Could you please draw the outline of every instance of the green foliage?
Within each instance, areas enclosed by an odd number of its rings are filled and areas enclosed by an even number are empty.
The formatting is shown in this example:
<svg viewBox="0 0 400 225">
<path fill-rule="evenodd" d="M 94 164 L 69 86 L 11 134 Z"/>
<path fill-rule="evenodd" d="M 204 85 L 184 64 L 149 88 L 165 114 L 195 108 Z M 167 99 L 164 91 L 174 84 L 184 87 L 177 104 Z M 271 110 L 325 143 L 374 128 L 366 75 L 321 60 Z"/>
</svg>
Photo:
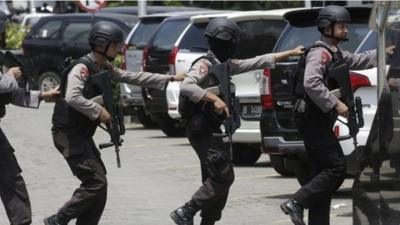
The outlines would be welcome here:
<svg viewBox="0 0 400 225">
<path fill-rule="evenodd" d="M 10 49 L 20 49 L 22 45 L 22 43 L 25 37 L 26 33 L 25 29 L 21 29 L 21 27 L 19 24 L 15 23 L 7 23 L 6 28 L 6 38 L 7 48 Z"/>
</svg>

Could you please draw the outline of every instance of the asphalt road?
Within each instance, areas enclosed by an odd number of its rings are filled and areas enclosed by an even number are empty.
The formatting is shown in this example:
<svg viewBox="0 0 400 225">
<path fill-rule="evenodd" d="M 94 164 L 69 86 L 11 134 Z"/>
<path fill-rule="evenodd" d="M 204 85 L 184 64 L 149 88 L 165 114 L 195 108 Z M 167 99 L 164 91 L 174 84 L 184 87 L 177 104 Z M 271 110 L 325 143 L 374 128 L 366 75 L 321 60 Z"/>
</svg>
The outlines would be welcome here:
<svg viewBox="0 0 400 225">
<path fill-rule="evenodd" d="M 117 168 L 114 153 L 112 148 L 102 151 L 102 156 L 108 171 L 109 188 L 107 204 L 100 225 L 174 225 L 168 216 L 171 211 L 189 200 L 190 196 L 200 185 L 200 175 L 198 159 L 188 142 L 186 138 L 166 138 L 161 131 L 156 129 L 145 129 L 135 124 L 129 124 L 123 147 L 121 148 L 122 168 Z M 53 145 L 50 132 L 53 104 L 42 104 L 39 110 L 27 109 L 9 106 L 7 114 L 0 124 L 16 151 L 16 155 L 23 170 L 23 175 L 26 181 L 32 204 L 33 212 L 33 225 L 42 224 L 43 218 L 55 212 L 71 195 L 73 191 L 80 183 L 71 173 L 66 163 Z M 232 187 L 229 199 L 221 221 L 216 224 L 233 225 L 291 225 L 290 219 L 280 211 L 279 204 L 291 196 L 299 187 L 295 178 L 287 178 L 279 176 L 271 167 L 268 156 L 263 155 L 254 166 L 235 167 L 236 180 Z M 348 225 L 352 223 L 351 212 L 352 208 L 351 195 L 352 180 L 347 179 L 331 204 L 336 208 L 331 210 L 331 224 L 340 225 Z M 109 141 L 108 135 L 99 129 L 94 139 L 99 143 Z M 0 205 L 0 225 L 9 224 L 5 214 L 4 208 Z M 195 222 L 199 223 L 198 215 Z"/>
</svg>

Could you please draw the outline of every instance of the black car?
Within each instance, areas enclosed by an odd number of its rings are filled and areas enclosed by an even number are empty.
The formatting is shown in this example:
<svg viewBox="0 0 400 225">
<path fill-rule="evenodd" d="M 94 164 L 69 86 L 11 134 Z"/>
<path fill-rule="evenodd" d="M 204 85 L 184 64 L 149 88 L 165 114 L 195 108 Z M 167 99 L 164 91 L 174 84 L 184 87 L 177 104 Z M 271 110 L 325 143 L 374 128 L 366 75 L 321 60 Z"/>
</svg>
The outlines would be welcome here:
<svg viewBox="0 0 400 225">
<path fill-rule="evenodd" d="M 301 174 L 297 174 L 301 168 L 307 165 L 307 157 L 302 139 L 296 127 L 293 117 L 293 106 L 296 99 L 292 92 L 293 88 L 293 79 L 297 65 L 298 57 L 292 57 L 285 61 L 277 63 L 275 68 L 264 72 L 262 89 L 260 88 L 262 111 L 260 120 L 261 142 L 262 148 L 264 152 L 270 154 L 271 163 L 275 170 L 282 175 L 291 175 L 296 174 L 300 180 Z M 273 52 L 278 52 L 290 49 L 301 44 L 308 47 L 320 39 L 320 34 L 315 24 L 319 9 L 308 9 L 289 12 L 284 16 L 289 22 L 278 41 Z M 371 7 L 348 7 L 352 21 L 349 25 L 349 37 L 350 41 L 341 43 L 341 47 L 351 52 L 360 49 L 369 50 L 358 46 L 369 43 L 363 40 L 371 33 L 368 27 L 368 21 Z M 297 18 L 303 18 L 301 21 Z"/>
<path fill-rule="evenodd" d="M 163 13 L 178 12 L 191 11 L 206 10 L 203 8 L 194 7 L 176 6 L 146 6 L 146 14 L 154 14 Z M 106 7 L 99 10 L 98 12 L 103 13 L 114 13 L 130 15 L 138 15 L 139 9 L 137 6 L 123 6 L 119 7 Z"/>
<path fill-rule="evenodd" d="M 60 66 L 67 57 L 77 58 L 89 52 L 90 48 L 88 41 L 89 32 L 93 24 L 100 21 L 109 21 L 114 23 L 120 27 L 126 37 L 133 26 L 137 23 L 138 19 L 136 16 L 132 16 L 117 14 L 96 14 L 94 21 L 92 21 L 91 14 L 84 13 L 82 14 L 62 14 L 41 18 L 39 22 L 35 24 L 25 38 L 22 45 L 24 57 L 30 60 L 35 67 L 34 78 L 42 90 L 46 90 L 59 84 L 60 80 Z"/>
</svg>

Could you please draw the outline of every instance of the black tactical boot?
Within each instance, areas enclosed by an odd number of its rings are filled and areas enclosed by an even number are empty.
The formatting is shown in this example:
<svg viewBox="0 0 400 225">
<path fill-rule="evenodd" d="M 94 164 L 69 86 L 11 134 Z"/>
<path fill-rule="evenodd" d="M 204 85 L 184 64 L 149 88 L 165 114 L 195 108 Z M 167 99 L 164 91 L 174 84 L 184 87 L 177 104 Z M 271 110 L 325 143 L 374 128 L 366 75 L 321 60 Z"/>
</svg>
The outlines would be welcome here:
<svg viewBox="0 0 400 225">
<path fill-rule="evenodd" d="M 199 225 L 214 225 L 215 223 L 215 221 L 214 220 L 210 220 L 202 218 L 204 219 L 201 220 L 201 224 Z"/>
<path fill-rule="evenodd" d="M 51 216 L 44 219 L 44 224 L 47 225 L 67 225 L 70 219 L 69 219 L 61 213 L 59 212 Z"/>
<path fill-rule="evenodd" d="M 174 222 L 178 225 L 193 225 L 193 218 L 196 213 L 199 209 L 195 206 L 193 202 L 189 201 L 188 203 L 172 212 L 171 212 L 170 216 Z"/>
<path fill-rule="evenodd" d="M 303 220 L 303 213 L 304 209 L 295 201 L 291 199 L 290 199 L 281 204 L 280 206 L 282 210 L 285 214 L 290 216 L 292 221 L 295 225 L 305 225 L 304 221 Z"/>
</svg>

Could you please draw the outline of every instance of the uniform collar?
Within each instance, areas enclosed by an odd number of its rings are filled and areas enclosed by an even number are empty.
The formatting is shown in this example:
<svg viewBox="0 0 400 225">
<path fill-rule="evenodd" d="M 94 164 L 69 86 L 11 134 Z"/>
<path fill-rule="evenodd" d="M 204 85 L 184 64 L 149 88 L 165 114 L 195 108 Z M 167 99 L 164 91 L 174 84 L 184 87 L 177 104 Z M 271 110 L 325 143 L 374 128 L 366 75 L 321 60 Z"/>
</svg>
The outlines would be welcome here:
<svg viewBox="0 0 400 225">
<path fill-rule="evenodd" d="M 327 37 L 323 35 L 321 35 L 321 37 L 320 41 L 317 41 L 325 45 L 331 49 L 331 50 L 335 52 L 341 49 L 336 45 L 334 43 L 331 38 Z"/>
</svg>

